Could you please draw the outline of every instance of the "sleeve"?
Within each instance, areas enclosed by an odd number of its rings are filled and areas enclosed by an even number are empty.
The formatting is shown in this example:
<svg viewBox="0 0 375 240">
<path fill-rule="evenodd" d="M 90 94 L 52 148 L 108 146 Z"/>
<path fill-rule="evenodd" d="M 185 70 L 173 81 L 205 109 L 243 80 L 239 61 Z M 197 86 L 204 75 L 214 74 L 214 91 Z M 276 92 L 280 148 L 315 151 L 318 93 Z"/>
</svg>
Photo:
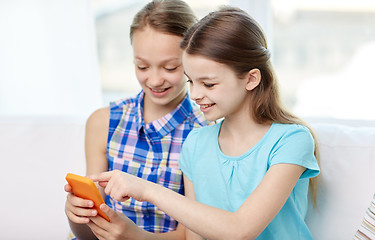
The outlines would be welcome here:
<svg viewBox="0 0 375 240">
<path fill-rule="evenodd" d="M 194 156 L 196 140 L 198 133 L 198 129 L 193 129 L 188 135 L 183 144 L 179 158 L 179 166 L 185 176 L 187 176 L 192 182 L 192 175 L 193 161 L 195 158 Z"/>
<path fill-rule="evenodd" d="M 366 211 L 364 215 L 360 226 L 355 234 L 355 238 L 352 239 L 375 239 L 375 230 L 373 227 L 375 224 L 375 194 L 374 194 L 373 198 Z"/>
<path fill-rule="evenodd" d="M 276 145 L 270 159 L 270 166 L 277 164 L 283 163 L 296 164 L 305 167 L 306 169 L 300 178 L 310 178 L 314 177 L 318 175 L 320 171 L 317 161 L 314 154 L 315 145 L 314 144 L 314 140 L 310 132 L 306 127 L 299 125 L 294 125 L 293 128 L 289 129 L 280 139 Z"/>
</svg>

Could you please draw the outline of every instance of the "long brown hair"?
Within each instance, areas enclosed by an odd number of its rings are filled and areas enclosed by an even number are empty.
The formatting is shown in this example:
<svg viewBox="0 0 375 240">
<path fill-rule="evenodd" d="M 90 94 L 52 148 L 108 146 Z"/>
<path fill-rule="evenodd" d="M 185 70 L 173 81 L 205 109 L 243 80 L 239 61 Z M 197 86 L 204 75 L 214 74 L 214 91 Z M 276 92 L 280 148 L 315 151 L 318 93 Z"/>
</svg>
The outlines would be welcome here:
<svg viewBox="0 0 375 240">
<path fill-rule="evenodd" d="M 185 33 L 191 26 L 197 22 L 197 19 L 192 10 L 184 1 L 178 0 L 153 0 L 144 6 L 135 16 L 131 25 L 130 30 L 130 38 L 132 41 L 132 37 L 135 31 L 140 30 L 147 26 L 151 27 L 155 30 L 165 33 L 183 37 Z"/>
<path fill-rule="evenodd" d="M 186 34 L 180 47 L 187 53 L 193 55 L 199 55 L 226 65 L 229 67 L 241 78 L 252 69 L 256 68 L 260 70 L 261 74 L 261 80 L 259 85 L 251 93 L 252 115 L 257 123 L 274 122 L 288 124 L 300 124 L 308 127 L 315 140 L 315 149 L 314 154 L 319 164 L 319 151 L 316 138 L 312 130 L 302 120 L 285 109 L 281 103 L 277 80 L 273 67 L 270 60 L 270 52 L 267 47 L 267 41 L 264 32 L 256 21 L 245 12 L 240 9 L 232 7 L 223 7 L 219 10 L 211 13 L 205 17 L 191 28 Z M 316 192 L 317 178 L 310 178 L 310 193 L 315 207 L 316 205 Z"/>
</svg>

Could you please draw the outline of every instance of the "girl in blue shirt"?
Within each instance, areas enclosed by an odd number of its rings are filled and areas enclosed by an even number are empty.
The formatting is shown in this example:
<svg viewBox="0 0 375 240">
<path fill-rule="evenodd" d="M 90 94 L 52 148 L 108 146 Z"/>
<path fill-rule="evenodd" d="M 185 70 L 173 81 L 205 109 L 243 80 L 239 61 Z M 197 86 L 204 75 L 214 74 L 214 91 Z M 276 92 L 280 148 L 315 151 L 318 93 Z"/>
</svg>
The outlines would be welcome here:
<svg viewBox="0 0 375 240">
<path fill-rule="evenodd" d="M 189 30 L 182 43 L 184 70 L 190 84 L 191 97 L 198 105 L 208 120 L 224 119 L 217 124 L 192 131 L 184 143 L 180 157 L 179 163 L 184 175 L 185 197 L 169 190 L 130 175 L 114 171 L 91 177 L 104 187 L 107 194 L 120 201 L 130 197 L 138 200 L 151 202 L 188 228 L 186 235 L 187 239 L 313 239 L 304 220 L 307 209 L 309 188 L 314 199 L 315 194 L 315 178 L 319 173 L 317 146 L 312 133 L 304 123 L 281 106 L 276 79 L 270 60 L 270 55 L 264 34 L 255 20 L 242 10 L 230 6 L 209 14 Z"/>
</svg>

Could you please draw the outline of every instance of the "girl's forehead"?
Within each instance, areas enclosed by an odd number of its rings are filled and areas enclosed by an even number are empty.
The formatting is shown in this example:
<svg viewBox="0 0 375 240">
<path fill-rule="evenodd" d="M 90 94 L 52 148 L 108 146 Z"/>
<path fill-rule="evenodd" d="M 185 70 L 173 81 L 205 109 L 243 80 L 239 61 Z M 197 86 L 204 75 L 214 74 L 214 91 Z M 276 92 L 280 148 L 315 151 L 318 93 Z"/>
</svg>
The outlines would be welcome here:
<svg viewBox="0 0 375 240">
<path fill-rule="evenodd" d="M 190 79 L 199 80 L 208 80 L 221 78 L 223 76 L 233 75 L 234 71 L 230 67 L 226 65 L 200 55 L 189 55 L 191 54 L 183 54 L 182 62 L 184 67 L 185 73 Z"/>
<path fill-rule="evenodd" d="M 133 43 L 132 45 L 134 58 L 145 61 L 155 61 L 159 62 L 170 61 L 176 59 L 181 62 L 182 52 L 180 47 L 181 37 L 176 36 L 163 33 L 152 30 L 152 31 L 147 30 L 145 31 L 137 31 L 133 36 Z"/>
</svg>

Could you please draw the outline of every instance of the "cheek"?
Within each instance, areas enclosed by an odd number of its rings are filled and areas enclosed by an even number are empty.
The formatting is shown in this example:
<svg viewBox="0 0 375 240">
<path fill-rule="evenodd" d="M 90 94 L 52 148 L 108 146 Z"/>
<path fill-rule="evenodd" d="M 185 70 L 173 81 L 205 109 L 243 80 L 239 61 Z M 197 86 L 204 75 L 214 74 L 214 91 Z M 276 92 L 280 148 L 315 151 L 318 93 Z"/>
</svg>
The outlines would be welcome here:
<svg viewBox="0 0 375 240">
<path fill-rule="evenodd" d="M 138 70 L 136 70 L 135 73 L 137 80 L 141 83 L 145 83 L 147 76 L 145 72 L 142 72 Z"/>
<path fill-rule="evenodd" d="M 173 84 L 173 85 L 180 86 L 185 86 L 186 84 L 186 79 L 182 71 L 180 72 L 178 72 L 171 74 L 168 76 L 169 82 Z"/>
</svg>

